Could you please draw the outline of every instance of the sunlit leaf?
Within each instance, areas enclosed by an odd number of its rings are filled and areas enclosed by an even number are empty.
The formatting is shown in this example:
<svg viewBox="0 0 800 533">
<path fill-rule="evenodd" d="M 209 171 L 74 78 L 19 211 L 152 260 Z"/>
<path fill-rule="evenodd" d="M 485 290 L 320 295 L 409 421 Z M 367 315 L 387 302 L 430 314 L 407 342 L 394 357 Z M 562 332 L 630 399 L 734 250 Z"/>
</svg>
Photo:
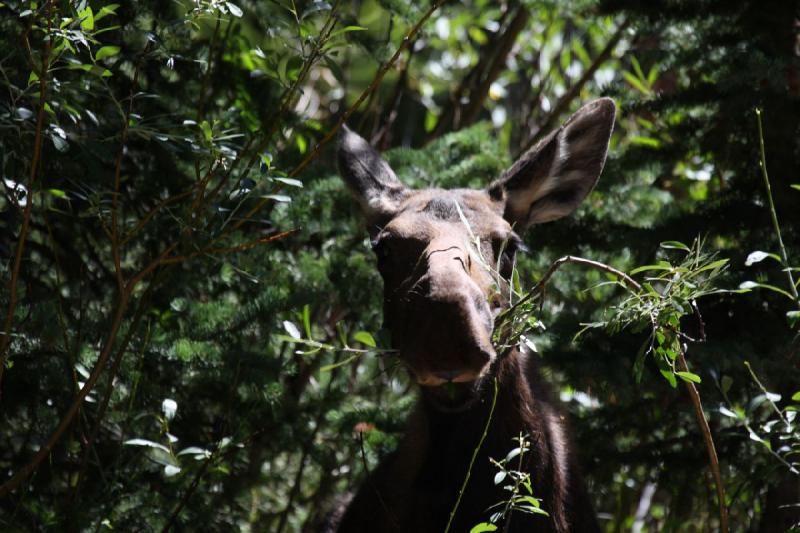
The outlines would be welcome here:
<svg viewBox="0 0 800 533">
<path fill-rule="evenodd" d="M 108 57 L 111 57 L 118 54 L 120 51 L 120 46 L 104 46 L 98 50 L 95 55 L 95 60 L 99 61 Z"/>
<path fill-rule="evenodd" d="M 299 330 L 295 324 L 289 321 L 283 321 L 283 327 L 292 338 L 301 340 L 302 336 Z"/>
<path fill-rule="evenodd" d="M 678 371 L 674 373 L 685 381 L 696 383 L 701 383 L 701 377 L 691 372 L 682 371 Z"/>
<path fill-rule="evenodd" d="M 359 331 L 354 333 L 352 337 L 356 341 L 361 343 L 367 346 L 374 348 L 377 346 L 375 340 L 371 334 L 365 331 Z"/>
<path fill-rule="evenodd" d="M 88 6 L 82 10 L 78 13 L 81 18 L 80 26 L 82 30 L 86 31 L 90 31 L 94 29 L 95 22 L 93 13 L 92 8 Z"/>
<path fill-rule="evenodd" d="M 241 8 L 237 5 L 231 2 L 225 2 L 225 4 L 228 9 L 233 16 L 240 18 L 243 16 L 243 12 Z"/>
<path fill-rule="evenodd" d="M 754 264 L 762 261 L 767 258 L 772 258 L 779 262 L 780 262 L 780 257 L 776 254 L 760 251 L 754 251 L 749 254 L 746 259 L 745 264 L 746 266 L 750 266 Z"/>
<path fill-rule="evenodd" d="M 135 446 L 140 446 L 153 448 L 161 450 L 165 452 L 169 453 L 169 449 L 165 446 L 161 444 L 145 439 L 137 438 L 133 438 L 135 439 L 130 439 L 123 442 L 124 445 Z"/>
</svg>

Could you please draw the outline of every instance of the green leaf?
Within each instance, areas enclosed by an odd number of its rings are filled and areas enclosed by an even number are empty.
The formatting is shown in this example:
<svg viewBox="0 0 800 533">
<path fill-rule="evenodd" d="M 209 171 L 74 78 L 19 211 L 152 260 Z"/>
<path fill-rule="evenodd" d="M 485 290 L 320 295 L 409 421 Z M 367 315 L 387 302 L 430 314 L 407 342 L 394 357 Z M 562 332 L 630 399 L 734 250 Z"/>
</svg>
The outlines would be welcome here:
<svg viewBox="0 0 800 533">
<path fill-rule="evenodd" d="M 81 18 L 80 26 L 82 30 L 86 31 L 90 31 L 94 29 L 95 23 L 93 12 L 90 6 L 88 6 L 82 10 L 78 13 Z"/>
<path fill-rule="evenodd" d="M 272 194 L 268 194 L 270 195 L 263 195 L 262 198 L 270 199 L 280 203 L 287 203 L 291 202 L 291 197 L 284 195 Z"/>
<path fill-rule="evenodd" d="M 646 78 L 640 64 L 635 56 L 631 56 L 630 59 L 635 72 L 638 79 L 643 80 Z"/>
<path fill-rule="evenodd" d="M 651 88 L 656 81 L 658 77 L 658 72 L 655 66 L 653 66 L 648 73 L 647 80 L 648 84 Z"/>
<path fill-rule="evenodd" d="M 704 266 L 694 272 L 694 274 L 709 270 L 720 268 L 728 263 L 728 259 L 720 259 Z"/>
<path fill-rule="evenodd" d="M 688 252 L 690 251 L 690 248 L 685 244 L 679 241 L 665 241 L 659 244 L 660 247 L 666 249 L 679 249 Z"/>
<path fill-rule="evenodd" d="M 289 321 L 283 321 L 283 327 L 290 336 L 295 339 L 302 339 L 302 336 L 299 330 L 295 324 Z"/>
<path fill-rule="evenodd" d="M 104 46 L 98 50 L 95 55 L 95 60 L 98 61 L 108 57 L 112 57 L 120 53 L 120 46 Z"/>
<path fill-rule="evenodd" d="M 483 522 L 478 524 L 471 529 L 469 533 L 480 533 L 493 531 L 497 531 L 497 526 L 493 524 L 487 522 Z"/>
<path fill-rule="evenodd" d="M 727 394 L 729 391 L 733 383 L 733 379 L 731 377 L 727 376 L 723 376 L 721 380 L 721 386 L 723 393 Z"/>
<path fill-rule="evenodd" d="M 116 13 L 116 9 L 121 5 L 119 4 L 109 4 L 102 7 L 94 16 L 95 22 L 103 18 L 108 15 Z"/>
<path fill-rule="evenodd" d="M 271 178 L 275 181 L 294 187 L 302 188 L 303 186 L 302 181 L 296 179 L 290 178 L 276 177 Z"/>
<path fill-rule="evenodd" d="M 348 364 L 360 356 L 360 354 L 354 354 L 340 362 L 322 366 L 320 369 L 320 372 L 328 372 L 334 369 Z"/>
<path fill-rule="evenodd" d="M 750 281 L 746 281 L 739 284 L 739 289 L 743 289 L 747 290 L 755 288 L 760 288 L 770 290 L 776 292 L 785 296 L 791 300 L 794 300 L 794 298 L 791 294 L 784 290 L 772 285 Z"/>
<path fill-rule="evenodd" d="M 69 148 L 69 144 L 65 139 L 58 135 L 53 133 L 49 135 L 56 149 L 60 152 L 66 152 Z"/>
<path fill-rule="evenodd" d="M 646 265 L 638 267 L 630 271 L 629 274 L 632 275 L 642 272 L 647 271 L 654 271 L 652 270 L 661 271 L 668 271 L 673 269 L 672 265 L 658 264 L 656 265 Z"/>
<path fill-rule="evenodd" d="M 358 31 L 364 31 L 369 29 L 361 26 L 350 25 L 331 33 L 331 38 L 335 37 L 339 35 L 351 32 Z"/>
<path fill-rule="evenodd" d="M 482 29 L 475 26 L 471 26 L 468 31 L 470 36 L 476 43 L 480 45 L 484 45 L 488 42 L 488 38 L 485 33 Z"/>
<path fill-rule="evenodd" d="M 793 189 L 800 191 L 800 184 L 792 184 L 789 186 Z"/>
<path fill-rule="evenodd" d="M 665 369 L 660 369 L 661 374 L 665 377 L 673 389 L 677 387 L 677 381 L 674 374 L 671 370 Z"/>
<path fill-rule="evenodd" d="M 243 12 L 241 8 L 237 5 L 231 2 L 225 2 L 225 4 L 228 9 L 232 15 L 238 18 L 240 18 L 243 16 Z"/>
<path fill-rule="evenodd" d="M 355 341 L 359 342 L 367 346 L 374 348 L 377 346 L 376 342 L 373 336 L 369 333 L 365 331 L 357 331 L 352 337 Z"/>
<path fill-rule="evenodd" d="M 796 401 L 800 402 L 800 391 L 799 391 L 795 393 L 791 396 L 792 401 Z"/>
<path fill-rule="evenodd" d="M 312 338 L 311 317 L 310 305 L 306 304 L 303 308 L 302 315 L 302 320 L 304 328 L 305 333 L 307 338 Z"/>
<path fill-rule="evenodd" d="M 576 36 L 571 42 L 572 49 L 583 65 L 586 66 L 591 65 L 592 61 L 586 49 L 581 41 Z"/>
<path fill-rule="evenodd" d="M 530 504 L 532 506 L 538 508 L 541 506 L 539 499 L 526 495 L 522 495 L 517 498 L 517 501 L 523 501 Z"/>
<path fill-rule="evenodd" d="M 696 383 L 701 383 L 701 378 L 696 374 L 689 372 L 679 371 L 674 373 L 685 381 Z"/>
<path fill-rule="evenodd" d="M 778 255 L 761 251 L 752 251 L 747 257 L 745 262 L 745 266 L 750 266 L 754 264 L 762 261 L 767 258 L 772 258 L 779 262 L 782 261 Z"/>
<path fill-rule="evenodd" d="M 211 125 L 206 121 L 202 121 L 199 126 L 204 136 L 205 140 L 210 142 L 213 138 L 213 131 Z"/>
<path fill-rule="evenodd" d="M 632 144 L 636 145 L 649 147 L 657 149 L 661 147 L 661 142 L 657 139 L 649 137 L 639 136 L 632 136 L 630 140 Z"/>
<path fill-rule="evenodd" d="M 623 71 L 622 74 L 626 81 L 634 88 L 645 95 L 650 94 L 650 89 L 644 85 L 641 80 L 631 73 L 627 71 Z"/>
<path fill-rule="evenodd" d="M 149 447 L 158 449 L 163 451 L 169 454 L 169 449 L 165 446 L 159 443 L 154 442 L 146 439 L 135 438 L 123 442 L 124 445 L 137 446 Z"/>
</svg>

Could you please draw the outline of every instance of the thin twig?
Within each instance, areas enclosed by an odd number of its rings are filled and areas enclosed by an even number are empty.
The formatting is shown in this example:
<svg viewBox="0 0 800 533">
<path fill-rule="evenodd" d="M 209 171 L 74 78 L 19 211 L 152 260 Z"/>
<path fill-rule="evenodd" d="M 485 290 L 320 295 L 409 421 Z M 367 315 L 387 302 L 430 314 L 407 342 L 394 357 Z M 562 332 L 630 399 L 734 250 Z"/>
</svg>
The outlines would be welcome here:
<svg viewBox="0 0 800 533">
<path fill-rule="evenodd" d="M 125 235 L 120 242 L 120 246 L 125 246 L 140 230 L 146 226 L 149 222 L 160 210 L 189 196 L 193 193 L 195 187 L 193 186 L 192 188 L 164 199 L 148 211 L 139 221 L 136 226 Z"/>
<path fill-rule="evenodd" d="M 114 176 L 114 191 L 112 195 L 111 220 L 111 246 L 118 289 L 120 293 L 124 290 L 125 282 L 121 264 L 121 251 L 119 229 L 119 202 L 121 179 L 121 167 L 129 130 L 130 118 L 133 111 L 134 99 L 140 68 L 140 62 L 137 60 L 129 95 L 128 107 L 123 118 L 123 125 L 120 138 L 120 144 L 115 161 Z M 149 40 L 141 54 L 143 57 L 149 48 L 150 42 Z"/>
<path fill-rule="evenodd" d="M 511 314 L 521 305 L 543 293 L 549 280 L 560 267 L 567 263 L 578 264 L 590 267 L 610 273 L 618 277 L 626 287 L 633 292 L 639 292 L 642 288 L 640 284 L 627 274 L 615 268 L 600 262 L 575 256 L 568 255 L 560 258 L 553 262 L 536 285 L 526 294 L 513 305 L 501 313 L 494 322 L 498 323 L 502 322 L 502 318 Z"/>
<path fill-rule="evenodd" d="M 210 457 L 206 459 L 198 470 L 191 484 L 173 511 L 162 529 L 162 533 L 167 533 L 172 527 L 175 521 L 184 507 L 196 490 L 202 478 L 208 469 L 212 462 L 213 452 Z"/>
<path fill-rule="evenodd" d="M 0 486 L 0 498 L 4 497 L 22 483 L 50 454 L 52 450 L 72 423 L 86 397 L 93 388 L 106 364 L 115 342 L 117 335 L 122 324 L 132 288 L 129 284 L 120 295 L 111 328 L 97 361 L 89 377 L 62 418 L 59 424 L 45 443 L 28 463 L 16 472 L 10 479 Z"/>
<path fill-rule="evenodd" d="M 498 384 L 496 376 L 493 381 L 494 385 L 494 389 L 492 401 L 485 426 L 483 432 L 479 441 L 473 452 L 464 480 L 459 491 L 458 496 L 453 508 L 450 513 L 448 522 L 446 527 L 444 533 L 448 533 L 458 509 L 463 495 L 465 491 L 470 478 L 473 466 L 479 452 L 488 434 L 489 428 L 492 420 L 498 394 Z"/>
<path fill-rule="evenodd" d="M 683 380 L 692 401 L 697 422 L 702 434 L 708 455 L 710 466 L 715 482 L 718 500 L 720 521 L 720 533 L 728 533 L 729 529 L 725 492 L 717 454 L 709 425 L 704 413 L 700 397 L 694 382 Z M 682 348 L 678 350 L 677 364 L 681 372 L 690 372 Z"/>
<path fill-rule="evenodd" d="M 31 165 L 27 188 L 26 203 L 15 252 L 14 260 L 9 281 L 9 297 L 7 310 L 3 325 L 3 329 L 0 333 L 0 402 L 2 398 L 2 380 L 12 336 L 12 329 L 17 301 L 17 286 L 34 200 L 33 187 L 35 183 L 40 165 L 42 148 L 42 134 L 45 118 L 45 108 L 48 84 L 48 71 L 50 64 L 50 55 L 52 43 L 51 37 L 53 14 L 53 5 L 52 0 L 47 1 L 47 33 L 43 48 L 41 69 L 39 69 L 39 99 L 37 113 L 37 119 Z M 37 70 L 32 57 L 30 57 L 32 70 Z"/>
<path fill-rule="evenodd" d="M 114 381 L 118 374 L 122 359 L 133 336 L 138 330 L 139 324 L 149 301 L 149 297 L 152 292 L 153 284 L 147 286 L 145 294 L 138 301 L 132 322 L 116 351 L 107 380 L 108 385 L 99 407 L 95 422 L 84 447 L 84 451 L 73 490 L 69 499 L 70 505 L 76 504 L 80 497 L 80 492 L 88 464 L 89 453 L 94 447 L 94 443 L 98 436 L 114 389 Z"/>
<path fill-rule="evenodd" d="M 783 266 L 788 278 L 790 291 L 796 304 L 800 307 L 800 298 L 793 277 L 788 258 L 787 252 L 782 239 L 781 231 L 771 191 L 766 162 L 764 139 L 762 126 L 761 111 L 758 107 L 755 111 L 757 121 L 759 138 L 760 156 L 759 164 L 761 168 L 773 226 L 776 234 L 782 259 Z"/>
</svg>

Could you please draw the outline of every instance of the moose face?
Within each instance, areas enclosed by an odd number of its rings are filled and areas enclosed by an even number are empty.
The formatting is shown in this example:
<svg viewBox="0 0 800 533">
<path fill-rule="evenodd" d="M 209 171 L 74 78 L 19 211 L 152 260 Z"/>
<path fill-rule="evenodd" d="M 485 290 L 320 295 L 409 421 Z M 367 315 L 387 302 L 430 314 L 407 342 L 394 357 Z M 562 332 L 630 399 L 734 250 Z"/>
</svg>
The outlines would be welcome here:
<svg viewBox="0 0 800 533">
<path fill-rule="evenodd" d="M 436 386 L 449 382 L 474 382 L 486 373 L 497 356 L 491 342 L 494 317 L 506 305 L 501 295 L 513 268 L 515 252 L 522 245 L 520 235 L 533 224 L 556 220 L 572 212 L 592 189 L 602 171 L 616 111 L 611 99 L 600 99 L 584 106 L 558 129 L 537 144 L 485 190 L 410 190 L 403 186 L 389 166 L 365 140 L 345 127 L 338 153 L 341 174 L 366 216 L 384 285 L 384 315 L 395 347 L 414 378 L 422 385 Z"/>
</svg>

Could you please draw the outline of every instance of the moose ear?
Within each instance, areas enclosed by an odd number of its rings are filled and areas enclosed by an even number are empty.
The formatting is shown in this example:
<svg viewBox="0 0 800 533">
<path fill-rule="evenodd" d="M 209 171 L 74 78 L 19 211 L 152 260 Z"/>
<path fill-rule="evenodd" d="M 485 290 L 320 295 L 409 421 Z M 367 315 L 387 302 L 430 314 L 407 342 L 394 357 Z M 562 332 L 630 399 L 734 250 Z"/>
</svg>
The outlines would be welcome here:
<svg viewBox="0 0 800 533">
<path fill-rule="evenodd" d="M 489 195 L 497 201 L 505 200 L 504 217 L 519 228 L 524 229 L 533 224 L 555 220 L 571 213 L 589 193 L 596 183 L 603 168 L 615 117 L 615 105 L 611 99 L 603 98 L 584 105 L 560 128 L 549 135 L 520 157 L 518 161 L 488 188 Z"/>
<path fill-rule="evenodd" d="M 340 173 L 348 188 L 359 203 L 369 223 L 378 223 L 392 217 L 397 210 L 400 202 L 406 195 L 406 189 L 386 162 L 374 148 L 362 137 L 343 125 L 340 135 L 338 154 L 338 162 Z"/>
</svg>

